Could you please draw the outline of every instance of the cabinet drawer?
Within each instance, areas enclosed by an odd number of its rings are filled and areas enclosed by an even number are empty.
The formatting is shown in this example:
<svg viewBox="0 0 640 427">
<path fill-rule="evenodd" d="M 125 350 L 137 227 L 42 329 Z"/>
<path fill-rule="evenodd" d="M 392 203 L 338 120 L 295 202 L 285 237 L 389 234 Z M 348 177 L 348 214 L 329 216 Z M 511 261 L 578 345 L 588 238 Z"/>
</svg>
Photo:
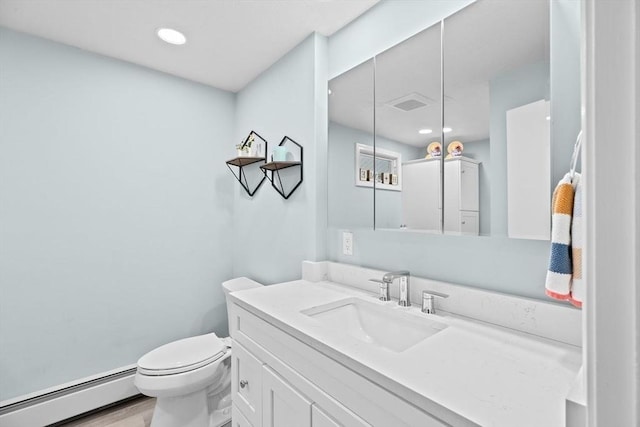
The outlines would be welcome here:
<svg viewBox="0 0 640 427">
<path fill-rule="evenodd" d="M 232 399 L 233 403 L 253 426 L 260 426 L 262 407 L 262 362 L 247 351 L 244 347 L 234 340 L 232 347 Z"/>
<path fill-rule="evenodd" d="M 460 230 L 462 234 L 466 234 L 479 235 L 479 213 L 472 211 L 468 212 L 462 211 L 460 214 Z"/>
</svg>

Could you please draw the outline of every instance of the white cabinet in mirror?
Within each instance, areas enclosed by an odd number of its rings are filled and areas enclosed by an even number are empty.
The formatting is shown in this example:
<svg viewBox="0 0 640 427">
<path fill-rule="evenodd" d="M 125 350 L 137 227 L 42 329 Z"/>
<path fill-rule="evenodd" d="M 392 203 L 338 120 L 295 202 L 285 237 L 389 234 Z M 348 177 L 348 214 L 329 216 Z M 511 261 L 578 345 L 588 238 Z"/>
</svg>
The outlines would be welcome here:
<svg viewBox="0 0 640 427">
<path fill-rule="evenodd" d="M 549 208 L 551 201 L 551 165 L 550 154 L 551 150 L 550 141 L 550 103 L 544 99 L 515 108 L 506 111 L 507 141 L 507 190 L 508 236 L 512 238 L 550 240 L 550 221 Z"/>
<path fill-rule="evenodd" d="M 440 228 L 442 199 L 441 194 L 440 163 L 438 159 L 420 159 L 404 163 L 402 168 L 404 176 L 404 187 L 402 195 L 402 214 L 403 222 L 401 227 L 409 231 L 424 231 L 439 232 Z M 445 160 L 444 233 L 449 234 L 477 235 L 479 231 L 479 181 L 478 172 L 480 162 L 466 157 L 457 157 Z"/>
</svg>

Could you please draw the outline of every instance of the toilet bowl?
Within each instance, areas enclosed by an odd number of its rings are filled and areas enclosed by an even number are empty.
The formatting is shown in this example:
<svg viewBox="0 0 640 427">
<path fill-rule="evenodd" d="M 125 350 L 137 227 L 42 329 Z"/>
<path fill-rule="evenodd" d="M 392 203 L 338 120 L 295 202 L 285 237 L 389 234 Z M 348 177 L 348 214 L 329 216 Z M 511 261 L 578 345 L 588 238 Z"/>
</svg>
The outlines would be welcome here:
<svg viewBox="0 0 640 427">
<path fill-rule="evenodd" d="M 231 419 L 231 338 L 218 338 L 215 332 L 172 342 L 152 350 L 139 359 L 134 383 L 142 394 L 157 398 L 152 420 L 151 427 L 224 427 Z M 247 278 L 239 278 L 222 283 L 228 305 L 228 296 L 231 292 L 263 286 Z"/>
</svg>

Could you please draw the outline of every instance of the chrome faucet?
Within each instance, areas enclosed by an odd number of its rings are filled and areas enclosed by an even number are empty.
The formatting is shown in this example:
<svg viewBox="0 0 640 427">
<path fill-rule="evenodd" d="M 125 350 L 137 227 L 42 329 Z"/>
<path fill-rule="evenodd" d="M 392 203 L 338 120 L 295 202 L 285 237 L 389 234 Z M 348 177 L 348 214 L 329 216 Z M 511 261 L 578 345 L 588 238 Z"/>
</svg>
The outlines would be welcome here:
<svg viewBox="0 0 640 427">
<path fill-rule="evenodd" d="M 447 298 L 449 297 L 449 295 L 429 290 L 425 290 L 422 294 L 423 294 L 422 303 L 422 307 L 421 312 L 428 314 L 436 314 L 435 308 L 434 297 Z"/>
<path fill-rule="evenodd" d="M 381 301 L 388 301 L 391 299 L 390 296 L 390 290 L 389 283 L 382 280 L 374 279 L 369 279 L 370 282 L 377 283 L 379 286 L 379 298 L 377 298 Z"/>
<path fill-rule="evenodd" d="M 401 306 L 407 307 L 411 305 L 410 302 L 410 275 L 409 271 L 397 271 L 395 272 L 390 272 L 386 273 L 383 277 L 383 281 L 389 285 L 397 278 L 401 279 L 400 280 L 399 285 L 399 300 L 398 304 Z"/>
</svg>

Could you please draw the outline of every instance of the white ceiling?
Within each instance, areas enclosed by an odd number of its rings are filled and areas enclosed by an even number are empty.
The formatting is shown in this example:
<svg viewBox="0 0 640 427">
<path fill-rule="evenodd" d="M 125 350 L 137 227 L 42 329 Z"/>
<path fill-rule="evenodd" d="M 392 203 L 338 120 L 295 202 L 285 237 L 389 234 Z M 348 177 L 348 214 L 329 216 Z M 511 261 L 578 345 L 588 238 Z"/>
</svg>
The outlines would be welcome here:
<svg viewBox="0 0 640 427">
<path fill-rule="evenodd" d="M 540 61 L 549 61 L 549 0 L 483 0 L 474 3 L 445 20 L 443 43 L 444 61 L 445 126 L 453 128 L 452 132 L 445 135 L 445 142 L 458 139 L 465 143 L 489 138 L 490 110 L 489 82 L 503 73 Z M 432 141 L 440 141 L 441 103 L 440 57 L 441 53 L 440 26 L 436 25 L 377 56 L 375 67 L 375 120 L 376 134 L 392 140 L 424 148 Z M 332 79 L 330 83 L 329 116 L 331 121 L 371 133 L 373 128 L 373 60 Z M 390 101 L 415 93 L 435 101 L 424 107 L 405 112 L 391 106 Z M 417 130 L 430 127 L 434 132 L 428 135 L 420 135 Z"/>
<path fill-rule="evenodd" d="M 380 1 L 377 0 L 0 0 L 0 25 L 9 28 L 141 65 L 226 90 L 237 92 L 315 30 L 328 37 Z M 155 32 L 158 27 L 171 27 L 181 31 L 187 36 L 187 43 L 182 46 L 168 45 L 157 38 Z"/>
</svg>

